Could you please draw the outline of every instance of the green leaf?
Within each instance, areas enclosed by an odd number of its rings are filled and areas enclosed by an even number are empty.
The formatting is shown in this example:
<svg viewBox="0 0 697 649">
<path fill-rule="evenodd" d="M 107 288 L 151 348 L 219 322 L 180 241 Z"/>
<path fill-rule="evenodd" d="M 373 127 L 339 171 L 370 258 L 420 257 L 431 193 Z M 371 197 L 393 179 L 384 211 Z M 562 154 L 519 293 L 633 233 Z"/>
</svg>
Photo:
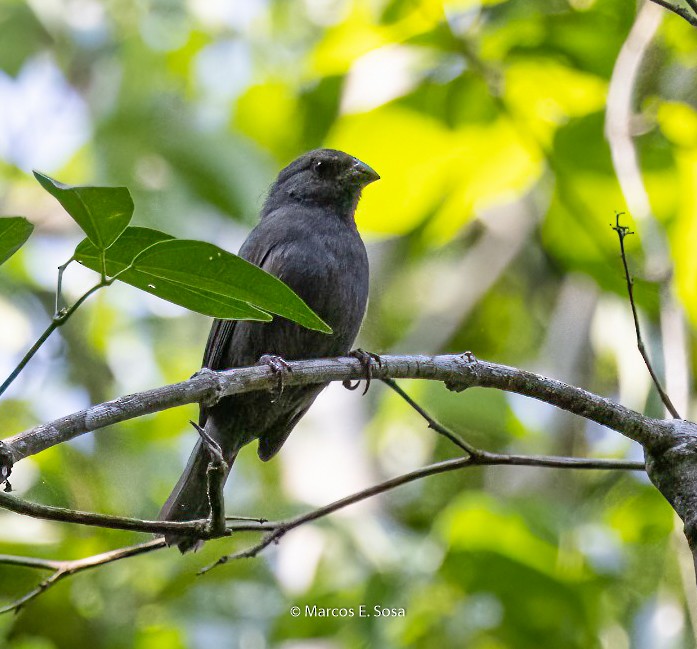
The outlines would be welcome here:
<svg viewBox="0 0 697 649">
<path fill-rule="evenodd" d="M 155 230 L 141 227 L 129 227 L 106 252 L 106 272 L 109 277 L 118 276 L 119 280 L 168 301 L 213 317 L 228 319 L 246 319 L 264 321 L 270 321 L 271 317 L 266 313 L 240 300 L 223 298 L 198 287 L 190 287 L 160 279 L 154 280 L 152 276 L 132 266 L 138 256 L 153 245 L 173 239 L 171 235 Z M 85 239 L 77 246 L 74 257 L 80 263 L 97 272 L 101 272 L 101 253 L 89 239 Z"/>
<path fill-rule="evenodd" d="M 310 329 L 331 333 L 331 329 L 283 282 L 249 262 L 210 243 L 191 240 L 170 239 L 154 245 L 146 250 L 135 259 L 134 266 L 138 271 L 148 274 L 153 278 L 209 291 L 214 294 L 241 300 L 267 311 L 294 321 Z"/>
<path fill-rule="evenodd" d="M 43 188 L 56 198 L 85 233 L 91 242 L 100 250 L 106 249 L 116 241 L 128 225 L 133 215 L 134 205 L 128 189 L 124 187 L 104 187 L 72 186 L 66 185 L 34 170 L 34 175 Z"/>
<path fill-rule="evenodd" d="M 171 235 L 152 229 L 141 227 L 128 227 L 109 249 L 106 255 L 106 272 L 109 277 L 113 277 L 130 266 L 138 255 L 151 246 L 165 240 L 174 239 Z M 76 248 L 74 257 L 80 263 L 94 270 L 101 271 L 101 255 L 99 249 L 88 239 L 84 239 Z"/>
<path fill-rule="evenodd" d="M 331 333 L 331 329 L 288 287 L 276 278 L 250 263 L 210 243 L 187 240 L 179 240 L 159 231 L 137 227 L 128 227 L 119 239 L 106 251 L 106 275 L 113 277 L 118 274 L 118 279 L 174 303 L 209 316 L 227 319 L 271 320 L 269 312 L 292 320 L 308 328 Z M 101 268 L 99 252 L 92 243 L 85 239 L 76 249 L 75 257 L 77 261 L 98 272 Z"/>
<path fill-rule="evenodd" d="M 0 219 L 0 265 L 8 259 L 25 243 L 33 231 L 34 227 L 25 217 L 5 217 Z"/>
</svg>

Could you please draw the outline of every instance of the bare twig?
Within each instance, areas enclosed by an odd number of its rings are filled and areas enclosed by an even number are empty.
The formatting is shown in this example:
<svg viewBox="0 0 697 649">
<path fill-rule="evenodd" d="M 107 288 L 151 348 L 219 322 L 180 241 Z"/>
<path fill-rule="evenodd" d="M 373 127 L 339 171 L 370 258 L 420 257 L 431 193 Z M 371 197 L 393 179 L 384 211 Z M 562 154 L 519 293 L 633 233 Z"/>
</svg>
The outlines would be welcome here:
<svg viewBox="0 0 697 649">
<path fill-rule="evenodd" d="M 273 543 L 277 543 L 286 533 L 306 523 L 315 521 L 348 506 L 408 483 L 430 476 L 480 465 L 522 465 L 553 468 L 602 469 L 644 470 L 644 463 L 616 460 L 543 456 L 530 456 L 495 454 L 475 449 L 475 455 L 435 463 L 388 480 L 297 517 L 276 523 L 273 530 L 266 535 L 257 544 L 233 554 L 223 556 L 214 563 L 200 570 L 199 574 L 203 574 L 218 566 L 238 559 L 255 557 L 263 550 Z"/>
<path fill-rule="evenodd" d="M 427 423 L 429 427 L 445 437 L 467 452 L 472 459 L 472 464 L 485 465 L 519 465 L 558 468 L 641 470 L 645 470 L 645 463 L 635 461 L 593 458 L 581 458 L 550 456 L 524 455 L 492 453 L 475 447 L 464 440 L 458 435 L 438 422 L 422 407 L 417 403 L 394 381 L 386 378 L 384 382 L 402 397 Z"/>
<path fill-rule="evenodd" d="M 263 531 L 267 533 L 258 543 L 242 551 L 221 557 L 217 562 L 201 570 L 201 575 L 216 566 L 238 559 L 254 557 L 271 544 L 277 542 L 288 532 L 304 524 L 315 521 L 350 505 L 424 477 L 480 465 L 522 465 L 555 468 L 643 470 L 643 463 L 602 459 L 514 455 L 498 454 L 474 449 L 475 455 L 432 464 L 417 470 L 398 476 L 286 521 L 270 522 L 263 519 L 247 519 L 240 517 L 230 517 L 234 522 L 228 524 L 221 536 L 244 531 Z M 144 543 L 73 561 L 59 561 L 7 555 L 0 555 L 0 564 L 12 565 L 54 571 L 51 575 L 29 592 L 0 609 L 0 613 L 16 611 L 65 577 L 121 559 L 165 548 L 164 539 L 159 538 Z M 106 519 L 103 526 L 142 531 L 152 531 L 154 525 L 164 531 L 174 526 L 177 534 L 190 533 L 200 533 L 200 527 L 208 524 L 207 520 L 197 521 L 193 523 L 175 523 L 155 521 L 138 521 L 134 519 L 117 519 L 128 522 L 128 527 L 113 523 L 117 517 L 104 517 L 97 515 L 88 515 L 96 518 L 91 524 L 97 524 L 96 517 Z M 70 521 L 65 515 L 59 520 Z M 85 517 L 85 512 L 73 512 Z"/>
<path fill-rule="evenodd" d="M 399 395 L 418 413 L 427 421 L 428 427 L 440 434 L 448 439 L 471 456 L 477 456 L 480 451 L 467 442 L 458 435 L 452 431 L 443 426 L 432 417 L 418 404 L 392 379 L 383 379 L 383 382 Z"/>
<path fill-rule="evenodd" d="M 0 614 L 19 610 L 23 606 L 65 578 L 83 571 L 127 558 L 143 554 L 166 547 L 164 540 L 160 538 L 132 546 L 126 547 L 82 559 L 71 561 L 58 561 L 35 559 L 29 559 L 25 557 L 15 557 L 7 555 L 0 555 L 0 563 L 41 569 L 52 570 L 52 574 L 40 583 L 33 589 L 18 599 L 0 608 Z"/>
<path fill-rule="evenodd" d="M 695 5 L 694 0 L 689 2 L 690 6 L 695 14 L 691 13 L 688 9 L 672 3 L 667 0 L 651 0 L 652 2 L 676 14 L 693 26 L 697 27 L 697 5 Z"/>
<path fill-rule="evenodd" d="M 204 574 L 215 567 L 236 559 L 254 557 L 260 552 L 271 544 L 276 542 L 288 532 L 306 523 L 320 519 L 338 510 L 394 488 L 415 480 L 440 473 L 461 469 L 473 465 L 472 457 L 465 457 L 433 464 L 388 480 L 297 517 L 278 523 L 273 531 L 268 534 L 258 543 L 242 551 L 229 555 L 223 556 L 214 563 L 200 570 L 198 574 Z"/>
<path fill-rule="evenodd" d="M 633 318 L 638 349 L 642 357 L 660 397 L 666 408 L 675 419 L 682 419 L 672 403 L 669 397 L 664 390 L 657 375 L 656 374 L 648 357 L 642 337 L 633 291 L 633 281 L 629 272 L 624 243 L 625 237 L 634 233 L 626 226 L 620 225 L 620 218 L 624 213 L 616 213 L 616 224 L 612 228 L 618 235 L 621 256 Z"/>
<path fill-rule="evenodd" d="M 220 445 L 200 426 L 194 422 L 190 421 L 198 433 L 207 449 L 210 456 L 210 461 L 207 468 L 207 491 L 209 506 L 209 526 L 208 533 L 212 536 L 225 536 L 225 527 L 226 521 L 224 507 L 224 498 L 223 491 L 228 471 L 228 464 L 225 460 Z"/>
<path fill-rule="evenodd" d="M 116 529 L 160 534 L 173 533 L 184 536 L 207 536 L 209 521 L 204 519 L 183 522 L 179 521 L 165 521 L 145 520 L 80 511 L 38 504 L 27 501 L 5 493 L 0 493 L 0 508 L 35 518 L 112 529 Z"/>
</svg>

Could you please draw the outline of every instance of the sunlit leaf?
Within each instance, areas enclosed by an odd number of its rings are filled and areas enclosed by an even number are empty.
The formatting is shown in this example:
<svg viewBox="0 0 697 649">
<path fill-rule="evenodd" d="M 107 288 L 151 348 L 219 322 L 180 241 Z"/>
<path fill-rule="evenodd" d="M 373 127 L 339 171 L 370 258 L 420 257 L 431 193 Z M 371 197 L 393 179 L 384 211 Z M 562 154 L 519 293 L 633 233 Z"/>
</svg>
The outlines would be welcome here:
<svg viewBox="0 0 697 649">
<path fill-rule="evenodd" d="M 25 217 L 5 217 L 0 219 L 0 265 L 8 259 L 25 243 L 33 231 L 34 227 Z"/>
<path fill-rule="evenodd" d="M 452 134 L 452 148 L 456 159 L 451 160 L 450 167 L 451 173 L 450 190 L 426 228 L 426 234 L 436 245 L 445 243 L 458 233 L 474 214 L 490 207 L 512 202 L 528 191 L 540 177 L 544 169 L 543 154 L 539 147 L 518 132 L 514 124 L 504 118 L 492 122 L 464 126 Z"/>
<path fill-rule="evenodd" d="M 599 77 L 549 60 L 540 59 L 517 62 L 507 68 L 505 77 L 506 99 L 517 115 L 526 117 L 526 127 L 544 142 L 549 142 L 556 128 L 566 123 L 570 118 L 583 116 L 602 109 L 605 104 L 607 82 Z"/>
<path fill-rule="evenodd" d="M 481 550 L 497 553 L 543 573 L 555 575 L 558 556 L 558 549 L 532 532 L 521 515 L 499 503 L 492 497 L 486 495 L 473 493 L 462 496 L 439 515 L 437 523 L 438 528 L 451 547 L 471 551 Z"/>
<path fill-rule="evenodd" d="M 286 157 L 290 156 L 302 146 L 298 139 L 301 133 L 286 128 L 287 124 L 298 122 L 298 101 L 287 84 L 279 80 L 252 86 L 238 100 L 234 116 L 234 123 L 237 128 L 263 146 Z"/>
<path fill-rule="evenodd" d="M 106 249 L 115 241 L 128 225 L 133 215 L 134 206 L 128 189 L 124 187 L 99 187 L 66 185 L 43 174 L 35 171 L 34 175 L 43 188 L 56 198 L 85 233 L 91 242 L 100 250 Z"/>
<path fill-rule="evenodd" d="M 369 232 L 386 235 L 402 234 L 413 230 L 443 197 L 452 168 L 449 164 L 453 156 L 448 130 L 435 119 L 407 109 L 386 106 L 364 114 L 344 116 L 338 120 L 328 139 L 330 145 L 349 152 L 373 167 L 381 176 L 380 182 L 367 189 L 358 207 L 357 218 L 360 227 Z"/>
<path fill-rule="evenodd" d="M 687 104 L 682 102 L 662 102 L 658 109 L 657 118 L 661 130 L 669 140 L 682 147 L 693 147 L 697 146 L 697 112 L 694 108 Z"/>
<path fill-rule="evenodd" d="M 676 156 L 677 169 L 681 187 L 677 219 L 671 231 L 671 242 L 675 263 L 675 280 L 678 294 L 693 325 L 697 325 L 697 256 L 694 249 L 697 244 L 697 220 L 694 216 L 697 212 L 697 147 L 690 149 L 685 149 Z"/>
<path fill-rule="evenodd" d="M 436 215 L 428 227 L 429 243 L 438 245 L 447 241 L 471 218 L 474 209 L 508 201 L 526 191 L 540 175 L 543 169 L 541 152 L 517 133 L 513 124 L 503 119 L 479 122 L 452 131 L 433 118 L 414 111 L 392 106 L 386 106 L 364 114 L 343 117 L 337 124 L 329 139 L 332 145 L 351 152 L 367 162 L 381 174 L 381 181 L 367 190 L 359 205 L 357 219 L 361 228 L 369 232 L 396 235 L 411 231 L 432 213 Z"/>
</svg>

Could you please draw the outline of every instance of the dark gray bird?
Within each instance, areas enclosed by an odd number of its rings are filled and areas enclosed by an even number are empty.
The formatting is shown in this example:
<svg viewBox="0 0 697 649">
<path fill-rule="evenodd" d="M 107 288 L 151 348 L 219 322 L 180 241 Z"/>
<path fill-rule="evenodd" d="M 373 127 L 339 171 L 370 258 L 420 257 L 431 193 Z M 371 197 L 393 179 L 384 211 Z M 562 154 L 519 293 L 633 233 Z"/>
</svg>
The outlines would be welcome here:
<svg viewBox="0 0 697 649">
<path fill-rule="evenodd" d="M 305 154 L 283 169 L 272 186 L 261 212 L 260 222 L 252 231 L 240 250 L 239 255 L 285 282 L 333 329 L 331 336 L 310 330 L 278 316 L 270 323 L 246 321 L 214 320 L 203 359 L 203 366 L 214 370 L 253 365 L 264 355 L 280 356 L 287 361 L 344 355 L 351 349 L 364 315 L 368 294 L 368 262 L 365 248 L 355 225 L 354 215 L 363 187 L 379 179 L 377 172 L 355 158 L 338 150 L 320 149 Z M 231 465 L 242 447 L 257 438 L 259 458 L 265 462 L 275 455 L 326 384 L 312 386 L 289 386 L 276 398 L 265 391 L 227 397 L 211 408 L 201 406 L 199 423 L 210 437 L 220 445 L 226 462 Z M 209 514 L 206 473 L 210 457 L 207 449 L 199 439 L 182 475 L 160 513 L 159 519 L 175 521 L 206 518 Z M 166 536 L 167 544 L 177 544 L 182 553 L 194 548 L 200 543 L 190 538 Z"/>
</svg>

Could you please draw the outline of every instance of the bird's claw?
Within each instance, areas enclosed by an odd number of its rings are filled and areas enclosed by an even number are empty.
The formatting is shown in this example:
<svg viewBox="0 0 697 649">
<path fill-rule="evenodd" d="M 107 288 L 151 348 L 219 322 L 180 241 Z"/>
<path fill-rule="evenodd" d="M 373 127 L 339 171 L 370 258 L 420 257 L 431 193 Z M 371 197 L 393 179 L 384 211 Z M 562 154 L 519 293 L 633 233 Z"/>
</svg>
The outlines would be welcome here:
<svg viewBox="0 0 697 649">
<path fill-rule="evenodd" d="M 373 367 L 376 363 L 380 367 L 382 367 L 382 361 L 379 355 L 371 352 L 367 352 L 359 348 L 349 352 L 348 355 L 357 359 L 361 364 L 365 372 L 365 387 L 362 395 L 366 394 L 370 386 L 372 378 Z M 343 381 L 343 385 L 346 389 L 355 390 L 360 386 L 360 379 L 353 383 L 348 379 Z"/>
<path fill-rule="evenodd" d="M 285 385 L 285 378 L 292 370 L 291 366 L 281 357 L 277 355 L 265 354 L 260 357 L 256 365 L 265 365 L 269 367 L 277 379 L 277 385 L 276 392 L 271 401 L 272 403 L 276 401 L 282 396 Z"/>
</svg>

